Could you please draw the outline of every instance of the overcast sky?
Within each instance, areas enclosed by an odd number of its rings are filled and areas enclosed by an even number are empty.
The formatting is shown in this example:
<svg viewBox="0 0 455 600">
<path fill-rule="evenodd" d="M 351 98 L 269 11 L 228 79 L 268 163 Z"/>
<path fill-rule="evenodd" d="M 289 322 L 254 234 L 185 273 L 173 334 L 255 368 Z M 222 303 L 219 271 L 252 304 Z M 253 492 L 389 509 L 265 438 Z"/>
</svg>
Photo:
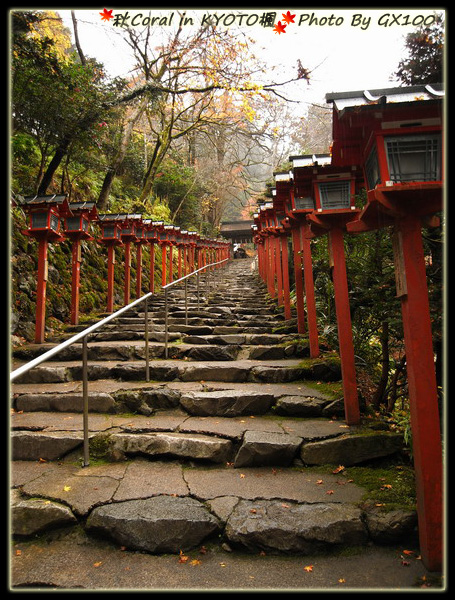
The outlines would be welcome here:
<svg viewBox="0 0 455 600">
<path fill-rule="evenodd" d="M 307 102 L 323 103 L 325 93 L 398 86 L 397 80 L 391 79 L 400 59 L 405 55 L 404 37 L 421 23 L 431 23 L 435 11 L 444 12 L 436 8 L 399 9 L 393 8 L 367 9 L 321 8 L 289 9 L 295 20 L 286 26 L 285 33 L 278 34 L 270 27 L 263 27 L 258 23 L 265 12 L 276 12 L 276 21 L 284 23 L 283 14 L 287 13 L 288 9 L 265 8 L 247 9 L 232 8 L 176 9 L 171 8 L 153 9 L 116 9 L 112 11 L 113 16 L 128 13 L 130 23 L 135 14 L 138 22 L 143 18 L 155 16 L 165 20 L 155 30 L 169 32 L 178 27 L 180 13 L 186 11 L 186 18 L 191 17 L 196 27 L 210 13 L 218 18 L 220 27 L 234 28 L 239 25 L 240 15 L 244 15 L 240 27 L 248 36 L 257 40 L 256 53 L 270 64 L 271 82 L 295 77 L 297 58 L 304 67 L 311 70 L 311 85 L 299 87 L 303 108 Z M 129 48 L 122 42 L 118 27 L 113 26 L 114 19 L 103 21 L 99 9 L 74 9 L 79 23 L 79 36 L 84 53 L 97 59 L 104 64 L 109 74 L 126 76 L 131 69 L 132 65 Z M 70 10 L 58 10 L 66 25 L 72 31 Z"/>
</svg>

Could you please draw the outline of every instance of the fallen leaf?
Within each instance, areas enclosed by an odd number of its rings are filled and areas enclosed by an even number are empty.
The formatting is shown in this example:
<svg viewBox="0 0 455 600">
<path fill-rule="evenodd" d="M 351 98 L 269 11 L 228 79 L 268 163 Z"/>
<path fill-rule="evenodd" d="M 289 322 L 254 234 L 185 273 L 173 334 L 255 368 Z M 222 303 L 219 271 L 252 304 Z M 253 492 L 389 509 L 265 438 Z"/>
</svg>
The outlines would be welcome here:
<svg viewBox="0 0 455 600">
<path fill-rule="evenodd" d="M 201 546 L 200 550 L 199 548 L 199 553 L 203 555 L 205 555 L 207 552 L 207 548 L 205 546 Z"/>
<path fill-rule="evenodd" d="M 291 507 L 287 504 L 283 503 L 281 505 L 282 507 L 287 509 Z"/>
<path fill-rule="evenodd" d="M 392 485 L 390 484 L 385 484 L 380 488 L 381 490 L 392 489 Z"/>
<path fill-rule="evenodd" d="M 22 552 L 20 549 L 16 549 L 15 554 L 17 556 L 21 556 Z"/>
<path fill-rule="evenodd" d="M 71 486 L 64 486 L 63 489 L 63 491 L 67 492 L 71 490 Z"/>
<path fill-rule="evenodd" d="M 241 473 L 240 476 L 240 478 L 243 478 L 241 479 L 245 478 L 245 474 Z"/>
<path fill-rule="evenodd" d="M 102 562 L 103 561 L 101 561 L 93 563 L 93 566 L 96 567 L 96 568 L 101 566 Z"/>
<path fill-rule="evenodd" d="M 415 553 L 413 550 L 403 550 L 403 552 L 402 550 L 403 554 L 407 555 L 411 555 Z"/>
<path fill-rule="evenodd" d="M 339 578 L 338 581 L 338 583 L 346 583 L 346 580 L 343 578 Z"/>
<path fill-rule="evenodd" d="M 39 460 L 40 463 L 46 463 L 47 461 L 47 460 L 40 457 Z"/>
<path fill-rule="evenodd" d="M 250 513 L 255 514 L 257 513 L 257 509 L 253 508 L 251 510 L 250 508 Z"/>
<path fill-rule="evenodd" d="M 306 565 L 308 566 L 304 566 L 304 570 L 308 572 L 312 572 L 313 570 L 313 565 Z"/>
<path fill-rule="evenodd" d="M 328 495 L 330 495 L 334 494 L 334 491 L 333 490 L 329 490 L 325 493 Z"/>
<path fill-rule="evenodd" d="M 201 564 L 201 561 L 197 559 L 193 559 L 190 563 L 191 565 L 196 566 Z"/>
<path fill-rule="evenodd" d="M 345 470 L 345 467 L 341 465 L 340 464 L 337 468 L 332 471 L 333 474 L 336 474 L 341 472 Z"/>
<path fill-rule="evenodd" d="M 179 555 L 179 563 L 186 563 L 189 559 L 189 557 L 185 555 L 184 555 L 182 550 L 180 550 Z"/>
<path fill-rule="evenodd" d="M 226 564 L 222 562 L 218 564 L 222 567 L 226 567 Z"/>
<path fill-rule="evenodd" d="M 321 479 L 320 479 L 316 481 L 317 486 L 318 485 L 323 484 L 323 480 Z"/>
</svg>

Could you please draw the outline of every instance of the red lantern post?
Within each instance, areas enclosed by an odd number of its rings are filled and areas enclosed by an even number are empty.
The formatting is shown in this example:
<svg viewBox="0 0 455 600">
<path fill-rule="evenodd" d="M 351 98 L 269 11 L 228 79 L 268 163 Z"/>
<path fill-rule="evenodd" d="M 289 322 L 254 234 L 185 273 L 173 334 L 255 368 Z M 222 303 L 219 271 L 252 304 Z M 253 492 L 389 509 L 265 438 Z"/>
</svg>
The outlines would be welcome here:
<svg viewBox="0 0 455 600">
<path fill-rule="evenodd" d="M 73 216 L 67 216 L 65 220 L 65 236 L 71 240 L 72 244 L 72 284 L 71 307 L 71 315 L 70 322 L 74 325 L 79 323 L 79 301 L 80 279 L 81 251 L 81 240 L 94 240 L 93 236 L 89 233 L 90 221 L 96 220 L 97 216 L 96 205 L 92 202 L 84 202 L 80 203 L 70 203 L 70 209 Z"/>
<path fill-rule="evenodd" d="M 326 100 L 334 104 L 333 117 L 333 161 L 341 165 L 353 159 L 364 165 L 368 202 L 357 220 L 347 225 L 349 232 L 360 232 L 392 225 L 394 229 L 394 256 L 397 291 L 401 304 L 405 345 L 416 483 L 420 546 L 423 561 L 429 570 L 440 571 L 443 563 L 443 483 L 442 450 L 429 301 L 421 229 L 423 220 L 434 219 L 433 215 L 442 210 L 443 168 L 442 147 L 443 98 L 444 92 L 440 85 L 328 94 Z"/>
<path fill-rule="evenodd" d="M 35 331 L 35 343 L 41 344 L 44 342 L 46 302 L 46 291 L 48 271 L 48 243 L 60 242 L 64 239 L 60 232 L 61 227 L 60 218 L 71 214 L 66 195 L 44 195 L 23 198 L 19 203 L 29 215 L 29 228 L 22 233 L 39 241 L 38 254 L 37 289 Z"/>
<path fill-rule="evenodd" d="M 102 231 L 102 236 L 96 241 L 108 247 L 108 272 L 107 283 L 108 287 L 107 292 L 107 312 L 112 313 L 114 305 L 114 285 L 115 263 L 115 247 L 121 245 L 122 245 L 121 234 L 121 225 L 124 219 L 124 215 L 116 214 L 101 214 L 97 219 Z"/>
</svg>

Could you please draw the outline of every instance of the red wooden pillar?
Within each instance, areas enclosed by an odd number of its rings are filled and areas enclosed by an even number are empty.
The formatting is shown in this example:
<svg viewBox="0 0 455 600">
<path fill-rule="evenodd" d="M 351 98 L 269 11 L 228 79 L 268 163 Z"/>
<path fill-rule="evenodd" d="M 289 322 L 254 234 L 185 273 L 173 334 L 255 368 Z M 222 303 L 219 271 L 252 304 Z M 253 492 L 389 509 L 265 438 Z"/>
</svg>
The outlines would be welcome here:
<svg viewBox="0 0 455 600">
<path fill-rule="evenodd" d="M 301 246 L 300 229 L 294 227 L 291 231 L 293 248 L 293 259 L 295 283 L 296 297 L 297 323 L 299 333 L 305 333 L 305 322 L 304 299 L 302 264 L 302 253 Z"/>
<path fill-rule="evenodd" d="M 178 278 L 179 280 L 182 276 L 182 257 L 183 247 L 180 243 L 177 247 L 178 257 Z"/>
<path fill-rule="evenodd" d="M 287 235 L 280 235 L 278 239 L 280 240 L 281 246 L 281 256 L 282 260 L 281 264 L 283 287 L 283 293 L 284 313 L 285 319 L 291 319 L 290 291 L 288 255 L 288 250 Z"/>
<path fill-rule="evenodd" d="M 169 283 L 173 282 L 173 246 L 171 243 L 169 246 Z"/>
<path fill-rule="evenodd" d="M 161 244 L 162 260 L 162 286 L 166 286 L 167 273 L 166 260 L 167 248 L 167 244 Z"/>
<path fill-rule="evenodd" d="M 275 254 L 275 259 L 274 266 L 276 278 L 277 296 L 278 305 L 280 306 L 283 305 L 283 277 L 281 265 L 281 247 L 279 236 L 273 236 L 272 241 L 274 246 Z"/>
<path fill-rule="evenodd" d="M 45 321 L 46 303 L 46 288 L 47 284 L 48 262 L 47 258 L 48 252 L 48 239 L 43 238 L 39 239 L 38 260 L 37 285 L 36 313 L 35 334 L 35 343 L 42 344 L 44 341 Z"/>
<path fill-rule="evenodd" d="M 301 233 L 302 251 L 304 271 L 304 282 L 306 303 L 310 351 L 310 358 L 318 358 L 320 353 L 319 348 L 317 324 L 313 271 L 311 251 L 311 242 L 309 238 L 309 225 L 305 222 L 301 224 Z"/>
<path fill-rule="evenodd" d="M 113 312 L 114 284 L 115 247 L 114 244 L 108 244 L 108 276 L 107 305 L 107 312 L 111 313 Z"/>
<path fill-rule="evenodd" d="M 72 283 L 71 306 L 71 311 L 70 320 L 71 324 L 76 325 L 78 324 L 79 310 L 79 301 L 80 279 L 81 248 L 80 241 L 79 239 L 74 239 L 72 243 Z"/>
<path fill-rule="evenodd" d="M 128 239 L 124 241 L 125 253 L 124 259 L 125 263 L 124 266 L 125 270 L 124 281 L 124 305 L 129 304 L 130 300 L 130 289 L 131 267 L 131 243 Z"/>
<path fill-rule="evenodd" d="M 334 227 L 328 231 L 331 257 L 333 264 L 333 279 L 338 331 L 339 347 L 341 362 L 345 412 L 345 420 L 348 425 L 357 425 L 360 421 L 360 414 L 357 391 L 354 350 L 348 291 L 343 235 L 342 227 Z"/>
<path fill-rule="evenodd" d="M 273 266 L 274 262 L 274 249 L 272 243 L 272 239 L 270 235 L 267 235 L 266 240 L 266 258 L 267 280 L 267 286 L 269 295 L 273 298 L 276 296 L 274 278 L 274 270 Z"/>
<path fill-rule="evenodd" d="M 415 215 L 409 215 L 404 218 L 396 221 L 394 245 L 395 265 L 397 281 L 397 293 L 401 300 L 405 344 L 415 472 L 420 549 L 424 563 L 430 571 L 438 571 L 442 570 L 443 554 L 443 536 L 442 525 L 443 517 L 442 480 L 443 474 L 439 414 L 428 294 L 420 220 Z"/>
<path fill-rule="evenodd" d="M 136 247 L 137 247 L 136 260 L 137 265 L 136 268 L 136 298 L 141 298 L 142 276 L 142 244 L 137 242 Z"/>
<path fill-rule="evenodd" d="M 155 243 L 151 242 L 153 243 L 150 243 L 150 256 L 149 279 L 149 291 L 154 293 L 155 289 Z"/>
</svg>

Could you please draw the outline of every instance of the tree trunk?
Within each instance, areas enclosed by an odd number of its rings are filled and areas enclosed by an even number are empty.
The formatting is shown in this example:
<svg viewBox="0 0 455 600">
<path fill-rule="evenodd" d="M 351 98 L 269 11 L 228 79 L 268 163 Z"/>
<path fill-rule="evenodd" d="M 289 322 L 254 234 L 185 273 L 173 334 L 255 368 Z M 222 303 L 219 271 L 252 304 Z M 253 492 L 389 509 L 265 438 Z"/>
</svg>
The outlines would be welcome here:
<svg viewBox="0 0 455 600">
<path fill-rule="evenodd" d="M 382 323 L 382 328 L 380 340 L 381 341 L 382 359 L 381 358 L 382 368 L 380 380 L 372 401 L 374 408 L 378 409 L 380 405 L 383 401 L 388 381 L 390 361 L 389 358 L 389 334 L 388 336 L 389 326 L 388 321 L 384 320 Z"/>
<path fill-rule="evenodd" d="M 71 138 L 64 138 L 64 139 L 57 148 L 52 159 L 49 164 L 44 174 L 38 189 L 38 195 L 42 195 L 46 194 L 48 188 L 52 182 L 53 177 L 61 162 L 65 155 L 67 154 L 69 146 L 71 142 Z"/>
<path fill-rule="evenodd" d="M 148 99 L 144 97 L 139 104 L 126 121 L 124 128 L 120 146 L 111 166 L 106 173 L 100 193 L 97 202 L 97 209 L 103 211 L 107 210 L 110 191 L 115 177 L 119 171 L 123 163 L 133 131 L 133 127 L 141 116 L 147 105 Z"/>
</svg>

